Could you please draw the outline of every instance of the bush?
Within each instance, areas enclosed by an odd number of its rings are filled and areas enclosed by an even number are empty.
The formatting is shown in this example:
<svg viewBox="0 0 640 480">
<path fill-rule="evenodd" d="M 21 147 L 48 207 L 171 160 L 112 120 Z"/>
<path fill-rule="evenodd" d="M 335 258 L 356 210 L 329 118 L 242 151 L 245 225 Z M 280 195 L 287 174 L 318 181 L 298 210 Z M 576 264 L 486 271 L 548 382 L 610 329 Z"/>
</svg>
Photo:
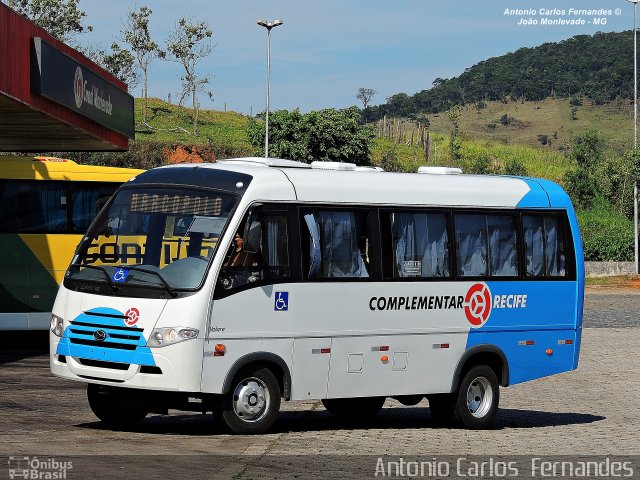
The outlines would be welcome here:
<svg viewBox="0 0 640 480">
<path fill-rule="evenodd" d="M 610 211 L 606 202 L 599 197 L 596 201 L 594 209 L 578 211 L 578 220 L 582 235 L 585 260 L 594 261 L 632 261 L 634 257 L 634 245 L 633 222 L 623 216 Z"/>
<path fill-rule="evenodd" d="M 527 170 L 523 162 L 516 159 L 512 159 L 507 161 L 505 168 L 505 174 L 515 176 L 527 176 L 528 174 Z"/>
<path fill-rule="evenodd" d="M 488 156 L 484 153 L 471 160 L 469 167 L 470 173 L 477 174 L 489 174 L 493 173 L 491 166 L 491 162 Z"/>
</svg>

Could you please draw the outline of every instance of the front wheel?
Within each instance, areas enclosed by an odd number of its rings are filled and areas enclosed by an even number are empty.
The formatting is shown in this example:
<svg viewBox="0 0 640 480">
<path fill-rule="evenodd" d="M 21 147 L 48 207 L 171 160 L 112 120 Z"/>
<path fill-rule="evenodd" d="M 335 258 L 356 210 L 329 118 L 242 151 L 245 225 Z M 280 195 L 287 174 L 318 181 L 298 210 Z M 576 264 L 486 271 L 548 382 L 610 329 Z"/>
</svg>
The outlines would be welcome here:
<svg viewBox="0 0 640 480">
<path fill-rule="evenodd" d="M 489 427 L 495 419 L 499 403 L 499 386 L 496 374 L 491 368 L 485 365 L 480 365 L 472 368 L 464 375 L 456 395 L 453 417 L 459 425 L 469 429 L 483 429 Z"/>
<path fill-rule="evenodd" d="M 148 412 L 143 403 L 139 400 L 123 394 L 120 395 L 112 390 L 96 384 L 88 384 L 87 389 L 87 396 L 90 408 L 99 419 L 104 422 L 118 428 L 129 428 L 139 423 L 147 416 Z"/>
<path fill-rule="evenodd" d="M 231 391 L 222 398 L 221 415 L 226 425 L 234 432 L 238 434 L 256 434 L 263 433 L 271 427 L 275 420 L 279 410 L 281 401 L 281 394 L 279 384 L 274 374 L 266 367 L 244 369 L 237 374 L 232 385 Z"/>
</svg>

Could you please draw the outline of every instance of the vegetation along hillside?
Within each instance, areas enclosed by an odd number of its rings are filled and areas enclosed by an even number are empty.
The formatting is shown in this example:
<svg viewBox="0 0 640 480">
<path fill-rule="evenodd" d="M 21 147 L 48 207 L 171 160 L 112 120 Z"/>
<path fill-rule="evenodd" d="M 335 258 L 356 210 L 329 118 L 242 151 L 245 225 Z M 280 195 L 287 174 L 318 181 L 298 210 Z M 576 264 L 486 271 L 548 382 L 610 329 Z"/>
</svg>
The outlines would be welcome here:
<svg viewBox="0 0 640 480">
<path fill-rule="evenodd" d="M 410 96 L 405 93 L 399 93 L 388 98 L 386 103 L 369 107 L 362 113 L 366 121 L 378 120 L 385 115 L 399 117 L 414 117 L 422 113 L 442 112 L 454 106 L 489 100 L 522 99 L 528 101 L 539 101 L 549 97 L 567 98 L 585 96 L 600 105 L 620 97 L 625 98 L 632 96 L 633 76 L 629 58 L 633 58 L 633 43 L 631 31 L 576 36 L 560 42 L 549 42 L 533 48 L 523 48 L 505 55 L 488 59 L 466 69 L 460 76 L 449 79 L 435 79 L 432 87 Z"/>
</svg>

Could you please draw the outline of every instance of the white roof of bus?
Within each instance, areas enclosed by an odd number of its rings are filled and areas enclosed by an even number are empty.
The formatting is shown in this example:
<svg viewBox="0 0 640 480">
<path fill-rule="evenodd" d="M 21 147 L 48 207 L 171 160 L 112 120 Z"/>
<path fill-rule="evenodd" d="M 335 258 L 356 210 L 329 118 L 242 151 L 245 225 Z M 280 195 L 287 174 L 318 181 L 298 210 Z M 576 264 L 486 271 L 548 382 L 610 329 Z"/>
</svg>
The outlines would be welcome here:
<svg viewBox="0 0 640 480">
<path fill-rule="evenodd" d="M 267 166 L 258 159 L 246 159 L 223 161 L 213 164 L 202 164 L 200 168 L 221 169 L 249 174 L 254 178 L 246 194 L 251 196 L 255 195 L 257 200 L 268 200 L 271 192 L 281 200 L 288 196 L 291 187 L 281 182 L 288 179 L 294 187 L 297 200 L 304 202 L 403 205 L 430 205 L 511 207 L 515 207 L 531 189 L 525 181 L 516 177 L 481 175 L 434 175 L 430 174 L 348 171 L 324 170 L 320 169 Z M 282 190 L 277 185 L 282 185 Z"/>
</svg>

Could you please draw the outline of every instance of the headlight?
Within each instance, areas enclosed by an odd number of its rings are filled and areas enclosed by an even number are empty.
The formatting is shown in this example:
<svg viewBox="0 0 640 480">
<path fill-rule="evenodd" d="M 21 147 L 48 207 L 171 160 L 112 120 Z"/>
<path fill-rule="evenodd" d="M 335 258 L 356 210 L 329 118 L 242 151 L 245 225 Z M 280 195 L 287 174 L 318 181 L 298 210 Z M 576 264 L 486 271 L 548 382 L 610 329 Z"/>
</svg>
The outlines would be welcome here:
<svg viewBox="0 0 640 480">
<path fill-rule="evenodd" d="M 50 328 L 51 332 L 58 337 L 61 337 L 63 332 L 64 327 L 63 326 L 63 319 L 54 315 L 52 315 L 51 323 L 50 324 Z"/>
<path fill-rule="evenodd" d="M 193 339 L 198 337 L 199 331 L 196 329 L 181 327 L 169 327 L 165 328 L 157 328 L 153 330 L 147 343 L 147 346 L 152 347 L 161 347 L 181 342 L 186 340 Z"/>
</svg>

